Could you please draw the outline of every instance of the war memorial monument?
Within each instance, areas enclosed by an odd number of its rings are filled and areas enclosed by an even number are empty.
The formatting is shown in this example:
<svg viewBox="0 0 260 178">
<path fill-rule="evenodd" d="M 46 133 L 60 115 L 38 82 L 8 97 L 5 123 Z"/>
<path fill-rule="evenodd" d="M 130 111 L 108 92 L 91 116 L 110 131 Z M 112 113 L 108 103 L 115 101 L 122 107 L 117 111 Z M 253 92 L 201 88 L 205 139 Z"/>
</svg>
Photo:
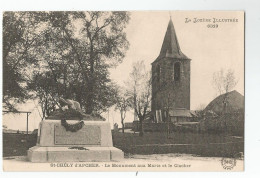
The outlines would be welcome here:
<svg viewBox="0 0 260 178">
<path fill-rule="evenodd" d="M 59 102 L 63 108 L 56 111 L 48 118 L 40 122 L 38 132 L 37 144 L 28 150 L 28 159 L 32 162 L 51 162 L 72 161 L 76 162 L 87 161 L 117 161 L 124 158 L 124 153 L 117 148 L 113 147 L 111 131 L 109 122 L 105 122 L 103 118 L 95 116 L 84 114 L 80 108 L 79 103 L 71 100 L 65 100 L 61 98 Z"/>
</svg>

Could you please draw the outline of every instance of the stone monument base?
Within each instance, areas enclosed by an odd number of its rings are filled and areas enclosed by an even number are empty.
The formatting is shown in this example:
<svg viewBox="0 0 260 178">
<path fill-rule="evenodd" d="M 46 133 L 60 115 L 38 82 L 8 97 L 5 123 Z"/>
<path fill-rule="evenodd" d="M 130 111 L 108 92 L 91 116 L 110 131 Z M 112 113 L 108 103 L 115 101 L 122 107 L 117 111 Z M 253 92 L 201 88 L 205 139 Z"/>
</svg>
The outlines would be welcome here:
<svg viewBox="0 0 260 178">
<path fill-rule="evenodd" d="M 84 121 L 83 127 L 79 130 L 74 132 L 66 130 L 65 126 L 62 126 L 60 120 L 43 120 L 39 126 L 38 132 L 37 145 L 29 149 L 27 153 L 29 161 L 34 162 L 59 162 L 70 161 L 74 162 L 93 161 L 118 161 L 124 158 L 124 153 L 119 149 L 113 147 L 111 130 L 109 122 L 101 121 Z M 74 124 L 78 122 L 78 121 L 73 120 L 66 121 L 70 124 Z"/>
<path fill-rule="evenodd" d="M 82 162 L 84 161 L 89 162 L 114 161 L 118 161 L 123 159 L 124 157 L 124 153 L 120 150 L 114 147 L 44 147 L 34 146 L 28 150 L 28 157 L 29 161 L 34 162 Z"/>
</svg>

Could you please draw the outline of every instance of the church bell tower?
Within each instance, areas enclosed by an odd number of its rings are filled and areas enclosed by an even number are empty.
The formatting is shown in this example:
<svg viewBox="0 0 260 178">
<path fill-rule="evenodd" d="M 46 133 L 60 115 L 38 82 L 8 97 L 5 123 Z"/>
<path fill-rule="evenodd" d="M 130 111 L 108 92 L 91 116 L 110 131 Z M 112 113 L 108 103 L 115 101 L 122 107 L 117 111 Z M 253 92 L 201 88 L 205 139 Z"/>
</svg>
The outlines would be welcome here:
<svg viewBox="0 0 260 178">
<path fill-rule="evenodd" d="M 170 19 L 161 49 L 160 54 L 152 64 L 152 112 L 154 116 L 157 111 L 162 111 L 166 109 L 174 110 L 177 109 L 183 109 L 190 110 L 190 64 L 191 60 L 187 56 L 183 54 L 180 48 L 172 20 Z"/>
</svg>

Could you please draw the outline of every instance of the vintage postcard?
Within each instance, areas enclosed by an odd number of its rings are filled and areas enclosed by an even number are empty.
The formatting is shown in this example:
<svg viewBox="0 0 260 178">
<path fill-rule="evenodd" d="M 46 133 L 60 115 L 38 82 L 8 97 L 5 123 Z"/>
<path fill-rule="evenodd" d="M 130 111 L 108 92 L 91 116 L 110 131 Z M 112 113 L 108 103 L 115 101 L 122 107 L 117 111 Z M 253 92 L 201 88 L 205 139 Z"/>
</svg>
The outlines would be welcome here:
<svg viewBox="0 0 260 178">
<path fill-rule="evenodd" d="M 2 121 L 3 143 L 3 171 L 177 171 L 244 171 L 244 113 L 245 109 L 244 88 L 244 11 L 7 11 L 2 14 L 3 48 L 3 94 Z"/>
</svg>

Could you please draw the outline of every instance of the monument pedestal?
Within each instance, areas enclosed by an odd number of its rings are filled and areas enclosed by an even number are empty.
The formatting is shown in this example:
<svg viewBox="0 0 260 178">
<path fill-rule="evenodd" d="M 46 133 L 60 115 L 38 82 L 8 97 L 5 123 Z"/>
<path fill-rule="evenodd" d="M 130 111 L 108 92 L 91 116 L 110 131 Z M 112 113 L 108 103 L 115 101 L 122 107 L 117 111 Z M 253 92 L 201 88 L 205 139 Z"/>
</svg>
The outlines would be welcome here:
<svg viewBox="0 0 260 178">
<path fill-rule="evenodd" d="M 28 159 L 32 162 L 60 162 L 71 161 L 75 162 L 88 161 L 118 161 L 124 158 L 124 153 L 120 150 L 114 147 L 112 143 L 112 137 L 109 123 L 102 121 L 84 121 L 84 125 L 81 129 L 76 132 L 72 132 L 68 131 L 61 125 L 61 121 L 57 120 L 45 120 L 40 123 L 38 133 L 37 145 L 33 147 L 28 150 Z M 73 125 L 79 121 L 69 120 L 68 123 Z"/>
</svg>

